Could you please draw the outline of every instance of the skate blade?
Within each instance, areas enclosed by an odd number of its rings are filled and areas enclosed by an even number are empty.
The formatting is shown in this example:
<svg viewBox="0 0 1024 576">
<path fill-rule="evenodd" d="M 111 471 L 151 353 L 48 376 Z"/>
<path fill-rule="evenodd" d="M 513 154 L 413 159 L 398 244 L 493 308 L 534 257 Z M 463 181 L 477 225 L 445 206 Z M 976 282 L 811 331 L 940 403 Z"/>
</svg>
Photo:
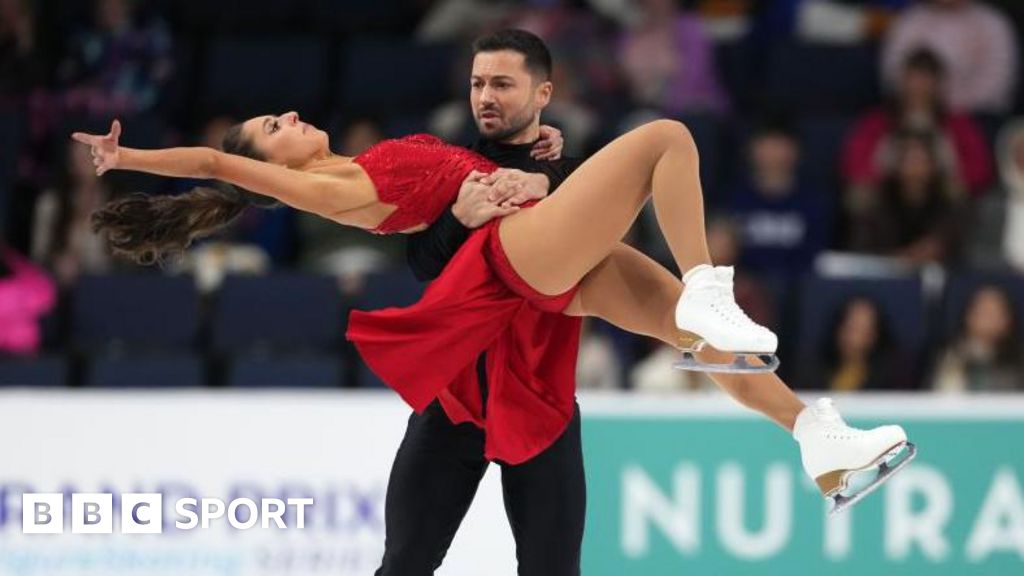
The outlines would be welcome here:
<svg viewBox="0 0 1024 576">
<path fill-rule="evenodd" d="M 774 372 L 778 367 L 780 362 L 777 356 L 773 354 L 764 354 L 735 352 L 732 363 L 707 363 L 699 361 L 695 356 L 693 351 L 684 350 L 682 359 L 673 365 L 674 369 L 714 373 L 767 373 Z M 757 357 L 762 361 L 763 365 L 750 364 L 749 357 Z"/>
<path fill-rule="evenodd" d="M 853 506 L 865 497 L 874 491 L 907 465 L 916 457 L 917 451 L 915 443 L 905 442 L 892 448 L 881 457 L 870 465 L 861 469 L 848 472 L 843 476 L 843 486 L 841 490 L 846 489 L 848 480 L 852 475 L 877 467 L 877 475 L 869 484 L 849 496 L 839 493 L 832 496 L 833 505 L 829 512 L 830 517 L 839 514 Z"/>
</svg>

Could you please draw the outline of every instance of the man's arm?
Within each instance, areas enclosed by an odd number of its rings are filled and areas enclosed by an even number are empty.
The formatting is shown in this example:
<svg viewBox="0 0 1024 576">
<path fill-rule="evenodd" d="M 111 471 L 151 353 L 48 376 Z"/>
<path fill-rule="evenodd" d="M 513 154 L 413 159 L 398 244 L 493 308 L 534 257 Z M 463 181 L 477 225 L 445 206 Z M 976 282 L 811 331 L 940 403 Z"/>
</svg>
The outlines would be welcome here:
<svg viewBox="0 0 1024 576">
<path fill-rule="evenodd" d="M 424 231 L 407 236 L 407 262 L 416 277 L 422 281 L 432 280 L 438 277 L 448 263 L 468 237 L 472 229 L 486 221 L 479 222 L 481 217 L 504 215 L 498 212 L 486 212 L 489 208 L 481 203 L 487 199 L 460 192 L 460 198 L 449 210 L 445 210 L 440 218 Z M 549 180 L 549 193 L 553 192 L 572 172 L 582 164 L 583 159 L 563 157 L 557 160 L 535 162 L 530 168 L 544 174 Z"/>
<path fill-rule="evenodd" d="M 460 222 L 450 209 L 446 209 L 439 218 L 424 231 L 413 234 L 407 235 L 407 261 L 417 279 L 424 281 L 432 280 L 438 277 L 446 265 L 469 236 L 470 229 Z"/>
<path fill-rule="evenodd" d="M 474 171 L 462 182 L 456 202 L 425 230 L 407 237 L 407 261 L 415 276 L 422 281 L 432 280 L 438 276 L 468 237 L 471 230 L 480 226 L 494 218 L 510 214 L 518 210 L 518 206 L 500 207 L 488 199 L 492 187 L 480 182 L 485 174 Z"/>
<path fill-rule="evenodd" d="M 542 162 L 538 163 L 539 171 L 547 176 L 549 180 L 549 194 L 554 192 L 564 181 L 574 171 L 585 161 L 583 159 L 575 158 L 560 158 L 562 159 L 546 162 Z"/>
</svg>

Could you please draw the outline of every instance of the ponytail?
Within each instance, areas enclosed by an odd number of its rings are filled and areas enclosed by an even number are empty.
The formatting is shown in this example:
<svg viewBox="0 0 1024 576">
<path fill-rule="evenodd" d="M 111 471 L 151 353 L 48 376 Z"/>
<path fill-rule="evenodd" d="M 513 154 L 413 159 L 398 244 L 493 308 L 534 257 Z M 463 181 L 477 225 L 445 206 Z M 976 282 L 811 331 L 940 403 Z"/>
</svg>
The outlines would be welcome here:
<svg viewBox="0 0 1024 576">
<path fill-rule="evenodd" d="M 110 202 L 92 215 L 92 227 L 94 232 L 105 236 L 115 254 L 127 257 L 141 264 L 152 264 L 162 260 L 165 256 L 181 253 L 196 239 L 211 235 L 226 227 L 236 219 L 249 204 L 239 191 L 227 184 L 219 184 L 213 187 L 197 187 L 184 194 L 172 196 L 135 193 Z"/>
</svg>

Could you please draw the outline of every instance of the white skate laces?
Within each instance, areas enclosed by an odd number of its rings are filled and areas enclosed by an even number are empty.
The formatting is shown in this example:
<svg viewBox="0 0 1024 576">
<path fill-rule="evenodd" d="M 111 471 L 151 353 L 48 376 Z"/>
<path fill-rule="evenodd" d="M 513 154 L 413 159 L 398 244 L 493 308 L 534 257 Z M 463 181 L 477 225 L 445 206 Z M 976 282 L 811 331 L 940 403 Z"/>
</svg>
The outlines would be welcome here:
<svg viewBox="0 0 1024 576">
<path fill-rule="evenodd" d="M 778 359 L 774 356 L 777 346 L 777 337 L 768 329 L 754 322 L 737 304 L 734 297 L 733 268 L 701 265 L 690 270 L 683 278 L 686 286 L 675 310 L 676 325 L 681 332 L 679 349 L 684 352 L 684 358 L 676 367 L 681 369 L 714 372 L 772 372 L 778 365 Z M 707 345 L 720 351 L 735 354 L 735 359 L 729 364 L 701 362 L 695 358 L 694 353 L 701 351 Z M 750 363 L 749 356 L 764 356 L 761 363 Z"/>
<path fill-rule="evenodd" d="M 825 497 L 834 500 L 830 513 L 837 513 L 851 506 L 878 487 L 916 456 L 916 447 L 907 441 L 906 433 L 901 427 L 890 425 L 864 430 L 848 426 L 829 398 L 821 398 L 799 414 L 794 426 L 793 436 L 800 444 L 803 467 L 810 478 L 814 480 Z M 852 487 L 851 481 L 857 473 L 875 471 L 874 477 L 867 482 Z"/>
</svg>

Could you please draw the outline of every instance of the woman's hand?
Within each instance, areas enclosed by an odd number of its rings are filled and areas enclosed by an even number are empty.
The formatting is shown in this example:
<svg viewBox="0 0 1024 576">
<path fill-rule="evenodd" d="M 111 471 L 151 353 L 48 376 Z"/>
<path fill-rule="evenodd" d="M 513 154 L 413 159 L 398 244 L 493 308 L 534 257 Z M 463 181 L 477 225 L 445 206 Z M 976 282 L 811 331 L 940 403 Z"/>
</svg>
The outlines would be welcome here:
<svg viewBox="0 0 1024 576">
<path fill-rule="evenodd" d="M 488 200 L 502 207 L 517 206 L 525 202 L 546 197 L 550 185 L 547 177 L 543 174 L 529 173 L 514 169 L 501 168 L 481 178 L 479 182 L 492 187 Z"/>
<path fill-rule="evenodd" d="M 493 191 L 493 186 L 485 184 L 480 181 L 487 175 L 481 172 L 473 171 L 463 181 L 456 201 L 452 208 L 453 215 L 467 228 L 474 229 L 486 223 L 494 218 L 506 216 L 518 210 L 518 206 L 511 205 L 501 206 L 494 202 L 489 200 L 489 196 Z"/>
<path fill-rule="evenodd" d="M 537 160 L 545 161 L 556 160 L 560 158 L 564 143 L 561 131 L 551 126 L 543 125 L 540 128 L 540 138 L 535 144 L 530 152 L 531 157 Z"/>
<path fill-rule="evenodd" d="M 110 133 L 104 136 L 94 135 L 78 132 L 72 133 L 72 138 L 76 141 L 90 146 L 97 176 L 102 176 L 106 171 L 118 168 L 120 164 L 120 147 L 118 142 L 121 132 L 121 126 L 119 121 L 115 119 L 112 123 Z"/>
</svg>

